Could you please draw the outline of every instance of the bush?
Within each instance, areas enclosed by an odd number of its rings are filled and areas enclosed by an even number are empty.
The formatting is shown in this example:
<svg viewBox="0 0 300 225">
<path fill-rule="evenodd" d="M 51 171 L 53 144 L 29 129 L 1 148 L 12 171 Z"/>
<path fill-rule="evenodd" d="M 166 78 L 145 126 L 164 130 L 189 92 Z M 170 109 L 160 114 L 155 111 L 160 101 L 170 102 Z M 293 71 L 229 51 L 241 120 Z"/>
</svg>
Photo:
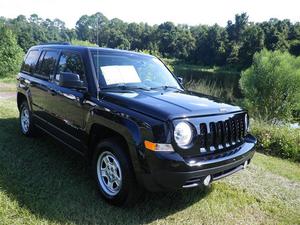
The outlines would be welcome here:
<svg viewBox="0 0 300 225">
<path fill-rule="evenodd" d="M 16 39 L 12 31 L 6 27 L 4 26 L 0 26 L 0 78 L 2 78 L 7 77 L 7 76 L 16 74 L 19 71 L 22 60 L 24 54 L 22 50 L 17 43 Z"/>
<path fill-rule="evenodd" d="M 283 126 L 273 125 L 267 124 L 266 122 L 254 121 L 251 125 L 251 133 L 257 137 L 258 141 L 257 148 L 258 150 L 271 155 L 278 156 L 282 158 L 285 158 L 300 162 L 300 128 L 291 128 L 287 126 Z"/>
<path fill-rule="evenodd" d="M 84 41 L 76 39 L 75 39 L 71 41 L 71 44 L 74 45 L 82 46 L 91 47 L 98 47 L 98 45 L 90 42 L 88 41 Z"/>
<path fill-rule="evenodd" d="M 292 118 L 292 112 L 296 109 L 299 104 L 300 100 L 300 58 L 297 58 L 291 55 L 287 52 L 276 51 L 272 52 L 263 49 L 262 51 L 254 55 L 252 66 L 242 73 L 240 81 L 240 85 L 243 93 L 245 96 L 245 103 L 249 110 L 253 112 L 256 116 L 260 116 L 264 119 L 268 121 L 288 120 Z"/>
</svg>

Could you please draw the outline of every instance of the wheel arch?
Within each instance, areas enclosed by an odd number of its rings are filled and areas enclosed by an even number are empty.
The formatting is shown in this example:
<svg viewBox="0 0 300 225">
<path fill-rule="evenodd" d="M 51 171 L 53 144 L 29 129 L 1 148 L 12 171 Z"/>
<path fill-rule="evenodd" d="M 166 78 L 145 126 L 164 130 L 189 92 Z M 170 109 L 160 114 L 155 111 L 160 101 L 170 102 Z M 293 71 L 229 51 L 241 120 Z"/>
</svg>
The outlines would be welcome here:
<svg viewBox="0 0 300 225">
<path fill-rule="evenodd" d="M 138 144 L 135 139 L 134 136 L 130 130 L 123 127 L 118 129 L 114 127 L 109 127 L 103 124 L 97 123 L 93 123 L 90 127 L 89 131 L 88 146 L 88 151 L 86 155 L 88 161 L 91 161 L 92 159 L 95 147 L 100 141 L 105 139 L 108 138 L 115 138 L 119 141 L 118 145 L 119 143 L 123 148 L 125 153 L 129 158 L 132 164 L 134 171 L 137 172 L 141 169 L 138 162 L 137 149 Z"/>
<path fill-rule="evenodd" d="M 28 100 L 26 95 L 20 92 L 18 92 L 17 95 L 17 106 L 19 110 L 20 108 L 20 107 L 23 101 L 27 101 L 28 104 Z"/>
</svg>

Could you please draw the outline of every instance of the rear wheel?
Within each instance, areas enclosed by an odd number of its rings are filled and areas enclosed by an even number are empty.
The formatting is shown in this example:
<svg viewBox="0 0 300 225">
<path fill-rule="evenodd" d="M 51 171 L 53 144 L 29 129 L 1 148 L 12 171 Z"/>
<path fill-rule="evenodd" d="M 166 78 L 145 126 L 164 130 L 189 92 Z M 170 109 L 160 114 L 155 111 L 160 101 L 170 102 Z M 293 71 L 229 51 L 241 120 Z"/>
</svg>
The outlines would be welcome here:
<svg viewBox="0 0 300 225">
<path fill-rule="evenodd" d="M 26 101 L 23 101 L 20 106 L 19 113 L 19 117 L 20 129 L 22 133 L 26 136 L 31 136 L 29 137 L 35 136 L 36 132 L 36 127 L 34 126 L 34 122 L 32 116 L 32 114 Z"/>
<path fill-rule="evenodd" d="M 120 142 L 118 139 L 112 138 L 101 141 L 96 147 L 93 158 L 93 173 L 102 197 L 111 204 L 119 206 L 130 206 L 134 205 L 140 196 L 142 192 L 136 181 L 132 167 L 129 158 L 125 152 L 123 146 L 119 144 Z"/>
</svg>

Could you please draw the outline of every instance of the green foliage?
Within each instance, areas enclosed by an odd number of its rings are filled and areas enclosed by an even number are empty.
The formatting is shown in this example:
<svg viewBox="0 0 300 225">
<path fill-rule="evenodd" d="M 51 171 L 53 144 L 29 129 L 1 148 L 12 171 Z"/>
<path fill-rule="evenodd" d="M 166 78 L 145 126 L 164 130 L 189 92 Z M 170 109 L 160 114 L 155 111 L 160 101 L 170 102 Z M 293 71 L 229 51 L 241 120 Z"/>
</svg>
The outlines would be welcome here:
<svg viewBox="0 0 300 225">
<path fill-rule="evenodd" d="M 24 54 L 22 50 L 18 45 L 15 36 L 11 30 L 3 26 L 0 26 L 0 78 L 15 74 L 18 72 L 22 59 L 22 58 Z"/>
<path fill-rule="evenodd" d="M 234 101 L 238 98 L 242 98 L 238 83 L 240 78 L 240 74 L 241 73 L 230 67 L 206 67 L 197 65 L 185 64 L 173 60 L 172 64 L 174 68 L 174 73 L 178 76 L 183 77 L 185 83 L 189 83 L 193 88 L 199 92 L 214 96 L 219 97 L 224 100 L 230 102 Z M 199 88 L 196 86 L 199 85 Z"/>
<path fill-rule="evenodd" d="M 97 44 L 99 46 L 104 47 L 124 49 L 140 51 L 146 49 L 153 52 L 157 52 L 162 58 L 176 58 L 191 64 L 197 64 L 203 66 L 223 66 L 227 65 L 232 66 L 240 70 L 251 65 L 254 53 L 265 48 L 269 50 L 288 50 L 295 55 L 299 55 L 300 27 L 300 23 L 292 23 L 288 20 L 271 19 L 261 23 L 255 23 L 249 22 L 247 13 L 236 14 L 234 21 L 228 21 L 227 26 L 223 27 L 216 24 L 211 26 L 204 25 L 190 26 L 182 24 L 176 25 L 171 22 L 165 22 L 159 25 L 155 25 L 151 26 L 146 23 L 127 23 L 117 18 L 109 19 L 99 12 L 91 15 L 84 15 L 79 18 L 74 29 L 66 28 L 64 22 L 58 19 L 53 20 L 40 18 L 36 13 L 27 18 L 21 15 L 13 19 L 7 19 L 1 16 L 0 23 L 11 28 L 16 36 L 18 43 L 25 52 L 32 46 L 37 44 L 49 42 L 68 42 L 75 39 Z"/>
<path fill-rule="evenodd" d="M 88 41 L 84 41 L 76 39 L 75 39 L 71 41 L 71 44 L 74 45 L 82 46 L 93 47 L 97 47 L 97 45 Z"/>
<path fill-rule="evenodd" d="M 300 100 L 300 59 L 293 56 L 286 52 L 277 51 L 271 52 L 264 50 L 255 54 L 253 60 L 253 65 L 248 69 L 242 72 L 240 82 L 241 88 L 245 96 L 247 107 L 257 116 L 259 116 L 268 121 L 275 122 L 279 120 L 287 120 L 291 119 L 293 110 L 295 110 Z"/>
<path fill-rule="evenodd" d="M 65 23 L 58 19 L 51 20 L 49 19 L 45 19 L 40 18 L 37 14 L 33 14 L 28 18 L 24 17 L 26 16 L 21 15 L 14 19 L 8 19 L 3 23 L 12 29 L 17 38 L 17 41 L 25 53 L 31 46 L 42 43 L 51 42 L 60 42 L 69 41 L 76 38 L 75 36 L 76 34 L 74 29 L 69 29 L 65 27 Z"/>
<path fill-rule="evenodd" d="M 265 153 L 272 155 L 290 159 L 300 162 L 300 128 L 293 129 L 286 126 L 272 125 L 265 122 L 258 121 L 254 121 L 251 125 L 251 133 L 257 137 L 258 141 L 257 149 Z"/>
<path fill-rule="evenodd" d="M 161 58 L 162 56 L 159 51 L 155 50 L 151 50 L 143 49 L 144 50 L 139 50 L 139 52 L 141 52 L 145 54 L 149 54 L 154 56 L 158 58 Z"/>
<path fill-rule="evenodd" d="M 294 40 L 291 42 L 290 49 L 291 50 L 289 50 L 291 54 L 298 56 L 300 56 L 300 40 Z"/>
<path fill-rule="evenodd" d="M 222 87 L 217 85 L 216 82 L 212 81 L 204 80 L 195 81 L 191 80 L 185 84 L 185 87 L 189 90 L 190 90 L 207 95 L 215 97 L 222 99 L 227 102 L 233 102 L 235 98 L 234 97 L 233 93 L 233 89 L 229 87 Z"/>
</svg>

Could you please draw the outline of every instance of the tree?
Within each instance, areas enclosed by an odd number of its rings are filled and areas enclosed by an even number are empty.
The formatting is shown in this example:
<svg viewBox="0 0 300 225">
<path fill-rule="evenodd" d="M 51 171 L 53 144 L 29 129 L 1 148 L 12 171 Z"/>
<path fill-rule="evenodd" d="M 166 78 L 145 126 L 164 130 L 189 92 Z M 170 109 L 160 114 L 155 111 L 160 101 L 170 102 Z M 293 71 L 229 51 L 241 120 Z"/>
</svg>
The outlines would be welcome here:
<svg viewBox="0 0 300 225">
<path fill-rule="evenodd" d="M 290 48 L 289 52 L 294 55 L 296 56 L 300 56 L 300 40 L 293 40 L 292 42 L 291 40 Z"/>
<path fill-rule="evenodd" d="M 238 63 L 242 66 L 241 67 L 245 68 L 249 67 L 252 63 L 252 59 L 254 54 L 257 52 L 261 51 L 264 47 L 264 33 L 262 29 L 258 26 L 254 24 L 251 24 L 245 28 L 243 35 L 243 42 L 239 49 L 238 59 Z"/>
<path fill-rule="evenodd" d="M 245 36 L 244 33 L 249 23 L 248 21 L 248 17 L 246 13 L 242 13 L 241 15 L 237 14 L 235 16 L 235 23 L 231 22 L 233 21 L 228 21 L 227 25 L 226 30 L 228 34 L 228 42 L 229 40 L 227 51 L 227 63 L 232 64 L 238 64 L 240 60 L 240 49 L 243 45 Z"/>
<path fill-rule="evenodd" d="M 173 53 L 172 54 L 173 57 L 180 59 L 186 60 L 194 49 L 196 45 L 196 40 L 192 35 L 192 34 L 189 29 L 188 26 L 182 25 L 178 25 L 177 28 L 176 37 L 174 41 L 175 48 Z"/>
<path fill-rule="evenodd" d="M 197 32 L 194 28 L 194 33 L 198 33 L 197 34 L 196 40 L 197 38 L 196 46 L 194 54 L 194 57 L 196 57 L 198 62 L 204 65 L 224 65 L 226 59 L 225 58 L 226 49 L 227 35 L 224 29 L 216 24 L 214 26 L 208 27 L 203 26 L 197 27 L 198 31 Z"/>
<path fill-rule="evenodd" d="M 97 45 L 89 42 L 87 41 L 85 41 L 74 39 L 72 41 L 71 39 L 71 44 L 74 45 L 82 46 L 93 47 L 97 47 Z"/>
<path fill-rule="evenodd" d="M 16 38 L 12 31 L 8 28 L 4 26 L 0 26 L 0 77 L 3 77 L 15 74 L 18 72 L 22 59 L 22 58 L 24 54 L 21 48 L 18 46 Z"/>
<path fill-rule="evenodd" d="M 280 50 L 284 51 L 289 49 L 288 37 L 289 33 L 290 22 L 287 20 L 280 21 L 280 20 L 273 18 L 268 21 L 269 22 L 264 22 L 260 24 L 260 26 L 264 32 L 265 36 L 265 45 L 268 50 Z"/>
<path fill-rule="evenodd" d="M 288 51 L 292 54 L 296 55 L 300 55 L 300 22 L 292 23 L 288 20 L 279 20 L 274 18 L 261 23 L 255 23 L 249 22 L 248 14 L 244 13 L 235 15 L 234 21 L 229 20 L 226 27 L 222 27 L 216 24 L 211 26 L 204 25 L 190 26 L 183 24 L 176 25 L 171 22 L 167 22 L 157 25 L 151 26 L 145 23 L 127 23 L 117 18 L 109 19 L 105 17 L 102 13 L 98 12 L 91 15 L 84 15 L 80 17 L 76 24 L 75 29 L 69 29 L 65 27 L 65 23 L 57 18 L 53 20 L 40 18 L 36 13 L 27 18 L 21 15 L 14 19 L 7 19 L 0 16 L 0 24 L 4 25 L 10 28 L 16 36 L 18 43 L 25 52 L 32 46 L 42 43 L 51 42 L 60 42 L 71 41 L 76 39 L 89 42 L 104 47 L 127 49 L 141 51 L 147 50 L 163 57 L 174 58 L 190 63 L 194 63 L 206 66 L 220 66 L 229 65 L 241 70 L 251 65 L 254 53 L 262 49 Z"/>
<path fill-rule="evenodd" d="M 142 50 L 142 37 L 143 29 L 142 24 L 133 23 L 129 23 L 131 24 L 128 24 L 126 32 L 125 31 L 128 40 L 130 43 L 131 49 L 134 50 Z"/>
<path fill-rule="evenodd" d="M 252 66 L 243 72 L 240 81 L 241 88 L 245 96 L 246 102 L 250 110 L 258 116 L 261 116 L 265 119 L 276 123 L 279 120 L 288 120 L 292 118 L 292 113 L 300 103 L 300 59 L 293 56 L 286 52 L 276 51 L 272 52 L 265 49 L 258 53 L 255 53 Z"/>
<path fill-rule="evenodd" d="M 102 13 L 98 12 L 90 16 L 86 15 L 81 16 L 79 20 L 77 22 L 75 27 L 78 38 L 78 39 L 91 42 L 91 43 L 95 43 L 99 45 L 100 46 L 106 46 L 108 39 L 107 31 L 108 27 L 108 20 Z"/>
<path fill-rule="evenodd" d="M 176 30 L 176 29 L 175 25 L 171 22 L 166 22 L 158 26 L 156 33 L 158 41 L 159 50 L 163 56 L 163 57 L 167 57 L 172 55 L 172 54 L 175 50 Z"/>
</svg>

